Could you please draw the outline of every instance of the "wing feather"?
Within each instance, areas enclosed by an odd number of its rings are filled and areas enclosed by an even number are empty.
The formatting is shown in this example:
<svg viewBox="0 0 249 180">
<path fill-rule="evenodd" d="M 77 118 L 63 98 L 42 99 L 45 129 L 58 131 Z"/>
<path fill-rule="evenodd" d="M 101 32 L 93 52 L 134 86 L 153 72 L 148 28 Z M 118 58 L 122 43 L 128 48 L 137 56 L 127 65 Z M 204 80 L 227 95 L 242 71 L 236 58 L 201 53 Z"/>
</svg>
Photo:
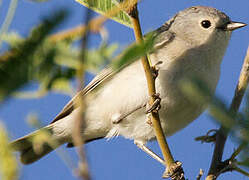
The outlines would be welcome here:
<svg viewBox="0 0 249 180">
<path fill-rule="evenodd" d="M 77 99 L 81 98 L 81 97 L 86 95 L 94 89 L 100 84 L 107 79 L 113 75 L 115 71 L 110 67 L 108 67 L 100 72 L 86 87 L 75 95 L 65 106 L 62 110 L 54 119 L 51 123 L 51 124 L 63 118 L 71 113 L 75 107 L 77 107 L 75 103 L 77 100 Z"/>
<path fill-rule="evenodd" d="M 79 98 L 86 95 L 108 79 L 110 78 L 116 73 L 127 66 L 128 65 L 126 65 L 117 70 L 114 71 L 113 68 L 110 67 L 106 68 L 99 73 L 86 87 L 75 95 L 65 106 L 62 110 L 54 119 L 51 123 L 53 123 L 63 118 L 68 115 L 77 107 L 75 103 L 77 100 Z M 156 37 L 157 35 L 156 41 L 154 47 L 155 45 L 156 50 L 160 49 L 161 47 L 166 45 L 169 43 L 174 39 L 175 35 L 170 31 L 169 30 L 171 23 L 169 24 L 165 23 L 163 26 L 153 32 Z"/>
</svg>

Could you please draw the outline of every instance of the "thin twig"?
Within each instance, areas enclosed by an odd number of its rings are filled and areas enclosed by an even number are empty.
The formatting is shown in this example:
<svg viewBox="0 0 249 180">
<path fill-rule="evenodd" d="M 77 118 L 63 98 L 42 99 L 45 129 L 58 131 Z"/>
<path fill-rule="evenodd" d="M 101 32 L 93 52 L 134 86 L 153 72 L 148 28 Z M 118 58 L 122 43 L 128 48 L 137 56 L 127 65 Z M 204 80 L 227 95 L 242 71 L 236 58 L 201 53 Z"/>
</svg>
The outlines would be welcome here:
<svg viewBox="0 0 249 180">
<path fill-rule="evenodd" d="M 247 145 L 243 143 L 239 145 L 239 146 L 233 153 L 229 159 L 232 161 L 235 160 L 235 159 L 237 156 L 243 149 L 243 148 Z"/>
<path fill-rule="evenodd" d="M 197 180 L 201 180 L 201 176 L 202 177 L 204 173 L 202 169 L 200 169 L 199 173 L 196 179 Z"/>
<path fill-rule="evenodd" d="M 12 21 L 15 14 L 18 2 L 18 0 L 11 0 L 7 14 L 6 18 L 5 18 L 1 28 L 0 31 L 0 47 L 1 49 L 2 37 L 6 32 L 7 32 L 10 25 Z"/>
<path fill-rule="evenodd" d="M 172 165 L 176 164 L 171 153 L 164 134 L 161 125 L 159 115 L 160 114 L 156 111 L 152 111 L 151 114 L 151 118 L 153 127 L 155 131 L 156 137 L 163 155 L 167 168 L 167 169 L 171 169 Z M 148 60 L 147 56 L 145 56 L 141 58 L 142 64 L 144 69 L 148 87 L 148 93 L 150 97 L 149 104 L 151 105 L 155 102 L 156 98 L 154 95 L 156 94 L 155 79 L 152 74 L 150 64 Z M 129 16 L 130 15 L 134 30 L 134 32 L 137 43 L 142 43 L 143 41 L 142 33 L 138 15 L 137 5 L 136 3 L 128 12 Z M 170 172 L 170 174 L 172 175 L 171 173 L 175 173 L 174 172 Z"/>
<path fill-rule="evenodd" d="M 86 30 L 88 27 L 88 31 L 95 33 L 97 33 L 100 31 L 100 27 L 102 27 L 104 23 L 107 19 L 108 18 L 101 16 L 99 16 L 94 18 L 89 21 L 87 27 L 85 24 L 79 25 L 78 26 L 65 31 L 60 32 L 50 36 L 49 39 L 52 42 L 56 42 L 68 39 L 76 40 L 81 37 L 82 34 L 86 34 Z"/>
<path fill-rule="evenodd" d="M 249 177 L 249 173 L 238 167 L 234 167 L 234 170 L 248 177 Z"/>
<path fill-rule="evenodd" d="M 86 158 L 86 155 L 84 147 L 84 142 L 82 138 L 81 131 L 84 125 L 83 123 L 84 117 L 84 113 L 85 105 L 84 100 L 82 95 L 80 98 L 76 100 L 76 104 L 78 104 L 78 115 L 76 119 L 75 118 L 75 123 L 72 137 L 74 145 L 77 146 L 78 153 L 79 159 L 78 173 L 77 175 L 82 179 L 89 180 L 91 179 Z M 90 9 L 87 9 L 85 20 L 85 22 L 87 25 L 84 30 L 82 34 L 82 50 L 80 59 L 81 61 L 81 66 L 77 71 L 78 87 L 78 91 L 80 91 L 84 85 L 84 81 L 85 69 L 84 64 L 86 56 L 86 51 L 89 35 L 89 28 L 90 30 L 89 22 L 91 17 L 91 13 Z"/>
<path fill-rule="evenodd" d="M 88 165 L 86 159 L 84 148 L 84 143 L 81 136 L 81 128 L 85 125 L 83 124 L 84 114 L 85 104 L 82 96 L 78 99 L 76 103 L 79 105 L 79 109 L 78 116 L 75 121 L 74 129 L 73 134 L 73 141 L 75 145 L 79 147 L 78 150 L 78 154 L 80 159 L 79 164 L 79 173 L 81 174 L 78 174 L 81 178 L 86 180 L 90 180 L 90 175 L 88 169 Z M 78 86 L 79 84 L 78 90 L 80 91 L 81 89 L 84 85 L 84 78 L 85 70 L 84 63 L 86 55 L 86 50 L 88 39 L 88 34 L 90 29 L 94 31 L 99 30 L 103 23 L 106 19 L 106 17 L 100 17 L 98 20 L 98 25 L 96 22 L 95 24 L 89 23 L 91 16 L 91 12 L 88 8 L 86 16 L 85 21 L 87 25 L 86 27 L 77 29 L 73 32 L 74 34 L 80 31 L 82 31 L 83 36 L 82 45 L 81 61 L 82 65 L 77 71 Z M 55 36 L 52 38 L 56 40 L 61 39 L 57 37 L 61 37 L 66 38 L 64 37 L 69 35 L 64 33 L 59 36 L 55 37 Z M 88 2 L 89 6 L 91 6 L 90 0 Z M 115 10 L 116 13 L 120 11 L 121 10 Z"/>
<path fill-rule="evenodd" d="M 226 128 L 222 125 L 221 126 L 219 130 L 218 130 L 216 139 L 215 148 L 213 154 L 212 161 L 207 178 L 205 179 L 208 180 L 215 180 L 217 177 L 218 171 L 220 171 L 220 166 L 222 162 L 222 157 L 224 149 L 224 147 L 228 134 L 228 132 Z M 230 111 L 236 114 L 238 110 L 245 92 L 248 85 L 249 79 L 249 47 L 247 51 L 247 52 L 241 72 L 237 86 L 235 92 L 232 102 L 230 106 Z"/>
</svg>

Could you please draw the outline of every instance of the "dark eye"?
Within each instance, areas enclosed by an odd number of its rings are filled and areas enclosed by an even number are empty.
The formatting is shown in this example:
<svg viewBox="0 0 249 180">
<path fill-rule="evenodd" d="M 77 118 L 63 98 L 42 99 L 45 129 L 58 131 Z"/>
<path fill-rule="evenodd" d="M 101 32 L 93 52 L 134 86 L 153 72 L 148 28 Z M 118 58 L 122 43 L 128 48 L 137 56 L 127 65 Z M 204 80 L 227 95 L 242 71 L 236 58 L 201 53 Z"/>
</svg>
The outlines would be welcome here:
<svg viewBox="0 0 249 180">
<path fill-rule="evenodd" d="M 206 29 L 210 27 L 211 26 L 211 22 L 208 20 L 203 20 L 201 23 L 202 27 L 206 28 Z"/>
</svg>

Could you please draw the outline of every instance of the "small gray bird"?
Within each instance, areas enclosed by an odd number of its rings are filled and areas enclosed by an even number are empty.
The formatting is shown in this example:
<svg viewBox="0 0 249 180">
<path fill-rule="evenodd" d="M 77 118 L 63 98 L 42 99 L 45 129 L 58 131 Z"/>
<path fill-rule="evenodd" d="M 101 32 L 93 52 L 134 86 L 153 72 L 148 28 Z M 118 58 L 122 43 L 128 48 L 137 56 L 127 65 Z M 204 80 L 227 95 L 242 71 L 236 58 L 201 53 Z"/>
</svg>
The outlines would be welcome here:
<svg viewBox="0 0 249 180">
<path fill-rule="evenodd" d="M 214 94 L 220 73 L 220 65 L 229 42 L 232 31 L 245 26 L 247 24 L 231 21 L 227 15 L 214 8 L 201 6 L 196 6 L 181 11 L 172 18 L 161 27 L 153 32 L 156 34 L 155 50 L 149 55 L 153 66 L 154 64 L 158 70 L 158 75 L 156 79 L 156 91 L 160 94 L 161 102 L 161 108 L 159 112 L 162 126 L 164 133 L 169 136 L 185 127 L 202 113 L 205 109 L 207 103 L 194 103 L 187 98 L 182 91 L 179 84 L 184 78 L 193 77 L 198 77 Z M 74 125 L 80 110 L 75 104 L 74 100 L 83 95 L 86 105 L 84 110 L 85 114 L 83 121 L 81 131 L 82 139 L 86 142 L 101 138 L 109 138 L 120 135 L 126 138 L 134 140 L 135 144 L 156 159 L 160 161 L 156 155 L 145 146 L 147 141 L 155 140 L 155 134 L 152 125 L 148 122 L 146 114 L 146 105 L 148 101 L 147 84 L 144 71 L 140 61 L 138 60 L 124 67 L 120 71 L 115 72 L 110 68 L 105 69 L 98 75 L 80 92 L 70 101 L 49 125 L 28 135 L 14 141 L 10 144 L 15 150 L 21 152 L 21 161 L 25 164 L 33 163 L 62 144 L 69 143 L 69 147 L 73 145 L 72 135 L 74 130 Z M 51 138 L 58 143 L 52 147 L 47 143 L 40 144 L 41 148 L 36 152 L 37 142 L 31 141 L 41 130 L 48 130 L 51 134 Z"/>
</svg>

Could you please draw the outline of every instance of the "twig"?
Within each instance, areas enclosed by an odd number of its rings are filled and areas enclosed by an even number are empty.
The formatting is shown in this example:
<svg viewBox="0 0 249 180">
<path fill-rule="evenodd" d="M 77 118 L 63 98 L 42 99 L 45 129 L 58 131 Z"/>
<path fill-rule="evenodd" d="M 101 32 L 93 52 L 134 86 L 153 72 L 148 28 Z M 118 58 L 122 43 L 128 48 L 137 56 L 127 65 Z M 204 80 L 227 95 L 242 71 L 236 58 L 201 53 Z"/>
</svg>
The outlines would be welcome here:
<svg viewBox="0 0 249 180">
<path fill-rule="evenodd" d="M 246 158 L 241 161 L 236 161 L 237 166 L 238 165 L 245 166 L 249 161 L 249 157 Z"/>
<path fill-rule="evenodd" d="M 167 172 L 171 175 L 175 174 L 174 170 L 171 168 L 172 166 L 177 164 L 176 168 L 179 168 L 179 163 L 175 163 L 174 159 L 173 158 L 168 145 L 166 141 L 165 136 L 162 129 L 160 121 L 159 114 L 157 111 L 152 111 L 151 114 L 152 125 L 153 125 L 155 131 L 156 137 L 163 155 L 166 165 L 168 170 L 171 169 L 173 170 L 173 172 Z M 142 64 L 144 69 L 148 87 L 148 93 L 150 97 L 149 104 L 151 105 L 155 102 L 156 98 L 154 95 L 156 94 L 155 81 L 155 79 L 152 74 L 150 65 L 147 56 L 145 56 L 141 58 Z M 143 39 L 140 24 L 138 15 L 137 4 L 135 4 L 129 11 L 128 9 L 128 14 L 130 15 L 134 30 L 134 32 L 137 43 L 142 43 Z M 184 179 L 184 176 L 183 178 L 179 178 L 180 179 Z"/>
<path fill-rule="evenodd" d="M 83 123 L 84 117 L 84 113 L 85 105 L 84 100 L 82 95 L 79 99 L 77 99 L 75 103 L 78 104 L 78 108 L 79 108 L 78 112 L 77 117 L 75 120 L 74 128 L 72 136 L 74 145 L 77 146 L 78 153 L 79 159 L 79 163 L 77 175 L 82 179 L 89 180 L 91 179 L 90 174 L 88 168 L 84 146 L 84 142 L 82 138 L 81 131 L 84 125 Z M 84 85 L 84 80 L 85 70 L 84 63 L 86 56 L 86 49 L 88 41 L 89 35 L 90 24 L 89 23 L 91 17 L 91 13 L 90 9 L 87 9 L 85 20 L 85 22 L 87 25 L 84 29 L 83 33 L 82 34 L 82 50 L 80 59 L 81 61 L 81 65 L 77 71 L 78 87 L 78 91 L 80 91 Z"/>
<path fill-rule="evenodd" d="M 79 108 L 78 116 L 75 121 L 73 136 L 72 134 L 74 145 L 78 146 L 78 154 L 80 159 L 79 164 L 79 173 L 81 174 L 78 174 L 81 178 L 86 180 L 90 180 L 90 175 L 88 169 L 88 167 L 85 154 L 84 147 L 83 148 L 84 143 L 81 136 L 81 128 L 82 128 L 84 124 L 82 124 L 84 117 L 84 113 L 85 105 L 82 95 L 80 98 L 76 100 Z M 95 23 L 91 22 L 89 22 L 91 17 L 91 10 L 89 9 L 88 8 L 86 16 L 85 21 L 87 25 L 85 28 L 85 26 L 77 29 L 74 29 L 73 33 L 74 35 L 80 32 L 82 32 L 83 36 L 82 44 L 81 63 L 82 63 L 81 67 L 77 70 L 77 74 L 78 84 L 79 85 L 78 89 L 79 91 L 82 89 L 80 88 L 84 86 L 84 75 L 85 71 L 84 67 L 84 63 L 86 55 L 86 50 L 88 39 L 88 34 L 90 30 L 95 31 L 99 31 L 100 28 L 107 18 L 105 17 L 99 17 L 98 21 L 95 20 Z M 53 36 L 51 39 L 56 41 L 62 38 L 69 37 L 69 39 L 72 32 L 68 32 L 70 33 L 63 33 L 56 36 Z M 108 13 L 114 15 L 114 14 L 120 11 L 119 9 L 114 10 Z M 88 2 L 89 6 L 91 6 L 90 0 Z"/>
<path fill-rule="evenodd" d="M 218 175 L 217 176 L 218 173 L 221 169 L 220 165 L 222 164 L 222 157 L 224 149 L 224 147 L 228 134 L 228 132 L 226 128 L 225 128 L 222 124 L 220 128 L 217 132 L 215 147 L 213 154 L 212 161 L 207 178 L 205 179 L 208 180 L 214 180 L 216 179 Z M 239 79 L 232 102 L 230 106 L 230 111 L 236 114 L 238 110 L 245 92 L 248 85 L 249 79 L 249 47 L 247 51 L 247 52 L 241 72 Z"/>
<path fill-rule="evenodd" d="M 6 18 L 5 18 L 1 28 L 0 31 L 0 49 L 1 47 L 3 33 L 4 34 L 7 32 L 10 25 L 12 21 L 15 14 L 16 8 L 17 8 L 18 0 L 11 0 L 7 14 Z"/>
<path fill-rule="evenodd" d="M 246 144 L 243 143 L 239 145 L 239 146 L 233 153 L 229 159 L 232 161 L 235 160 L 236 156 L 242 151 Z"/>
<path fill-rule="evenodd" d="M 201 176 L 202 177 L 204 173 L 202 169 L 200 169 L 199 173 L 196 179 L 197 180 L 201 180 Z"/>
<path fill-rule="evenodd" d="M 238 167 L 234 167 L 234 170 L 248 177 L 249 177 L 249 173 Z"/>
<path fill-rule="evenodd" d="M 89 21 L 87 26 L 84 24 L 78 26 L 65 31 L 60 32 L 50 36 L 49 39 L 50 40 L 53 42 L 56 42 L 68 39 L 72 39 L 75 40 L 81 37 L 83 35 L 81 34 L 86 34 L 86 30 L 87 28 L 89 32 L 90 31 L 94 33 L 98 33 L 100 31 L 100 27 L 102 27 L 104 22 L 108 19 L 107 18 L 103 16 L 99 16 Z"/>
<path fill-rule="evenodd" d="M 195 141 L 201 141 L 201 143 L 205 143 L 204 142 L 206 143 L 215 142 L 216 138 L 217 129 L 216 131 L 216 129 L 212 129 L 210 130 L 206 133 L 207 134 L 203 136 L 199 136 L 195 138 Z M 215 133 L 213 135 L 209 135 L 212 133 Z"/>
</svg>

